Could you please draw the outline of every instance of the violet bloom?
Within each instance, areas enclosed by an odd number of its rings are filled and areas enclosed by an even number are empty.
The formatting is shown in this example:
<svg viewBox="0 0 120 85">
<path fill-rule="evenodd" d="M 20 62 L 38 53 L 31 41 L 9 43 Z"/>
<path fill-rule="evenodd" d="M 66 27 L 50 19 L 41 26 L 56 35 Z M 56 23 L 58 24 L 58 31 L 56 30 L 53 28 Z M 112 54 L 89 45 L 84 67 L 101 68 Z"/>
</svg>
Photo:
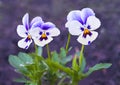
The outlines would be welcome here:
<svg viewBox="0 0 120 85">
<path fill-rule="evenodd" d="M 88 45 L 94 41 L 97 37 L 98 36 L 98 32 L 93 31 L 97 29 L 100 27 L 101 23 L 99 19 L 95 16 L 95 14 L 92 9 L 88 8 L 85 8 L 80 11 L 81 10 L 75 10 L 70 12 L 67 17 L 67 22 L 65 26 L 67 27 L 71 35 L 74 35 L 79 36 L 77 40 L 78 42 L 84 45 Z"/>
<path fill-rule="evenodd" d="M 25 49 L 29 49 L 28 48 L 32 42 L 33 37 L 37 36 L 37 35 L 39 31 L 39 29 L 37 28 L 33 28 L 33 26 L 39 24 L 39 22 L 43 22 L 42 21 L 41 17 L 36 17 L 32 19 L 31 23 L 29 23 L 29 14 L 27 13 L 23 16 L 22 21 L 23 25 L 18 25 L 17 28 L 17 32 L 19 36 L 23 38 L 24 39 L 22 39 L 18 42 L 18 46 L 21 48 Z"/>
<path fill-rule="evenodd" d="M 36 26 L 33 27 L 38 28 L 39 28 L 39 36 L 38 36 L 34 38 L 34 42 L 39 46 L 43 47 L 44 46 L 52 41 L 54 36 L 58 36 L 60 33 L 59 29 L 51 22 L 41 22 L 41 23 L 36 25 Z"/>
</svg>

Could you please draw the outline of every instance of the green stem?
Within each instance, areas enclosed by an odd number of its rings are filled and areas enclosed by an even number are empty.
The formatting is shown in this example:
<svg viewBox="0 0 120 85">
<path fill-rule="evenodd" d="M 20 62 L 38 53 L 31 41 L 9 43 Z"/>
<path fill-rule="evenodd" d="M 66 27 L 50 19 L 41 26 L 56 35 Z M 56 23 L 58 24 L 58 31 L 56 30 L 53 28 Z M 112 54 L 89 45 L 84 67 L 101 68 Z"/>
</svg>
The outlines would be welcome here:
<svg viewBox="0 0 120 85">
<path fill-rule="evenodd" d="M 52 58 L 50 57 L 51 55 L 49 45 L 47 43 L 46 47 L 47 49 L 48 59 Z"/>
<path fill-rule="evenodd" d="M 79 81 L 78 81 L 75 79 L 72 80 L 72 85 L 78 85 Z"/>
<path fill-rule="evenodd" d="M 84 45 L 82 45 L 80 53 L 79 61 L 79 65 L 83 64 L 82 63 L 82 58 L 83 60 L 82 56 L 83 57 Z"/>
<path fill-rule="evenodd" d="M 35 53 L 38 54 L 38 48 L 36 44 L 34 44 L 35 49 Z"/>
<path fill-rule="evenodd" d="M 62 85 L 63 81 L 67 78 L 66 77 L 65 75 L 58 83 L 58 85 Z"/>
<path fill-rule="evenodd" d="M 39 70 L 39 61 L 38 57 L 39 56 L 35 56 L 34 60 L 35 58 L 34 62 L 35 60 L 35 72 L 34 70 L 35 82 L 38 84 L 36 85 L 41 85 L 41 83 L 40 76 L 39 78 L 36 72 L 40 71 Z M 38 55 L 38 48 L 35 44 L 35 53 Z"/>
<path fill-rule="evenodd" d="M 68 37 L 68 39 L 66 44 L 66 48 L 64 49 L 66 49 L 66 53 L 68 53 L 68 52 L 70 41 L 71 36 L 69 32 Z"/>
</svg>

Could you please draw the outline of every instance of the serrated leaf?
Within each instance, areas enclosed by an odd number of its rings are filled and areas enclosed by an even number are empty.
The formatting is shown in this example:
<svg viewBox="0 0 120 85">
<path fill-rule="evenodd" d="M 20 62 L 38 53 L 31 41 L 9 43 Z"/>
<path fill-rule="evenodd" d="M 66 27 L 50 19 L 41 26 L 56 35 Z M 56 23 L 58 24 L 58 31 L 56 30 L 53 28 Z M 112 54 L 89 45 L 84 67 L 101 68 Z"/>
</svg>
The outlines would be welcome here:
<svg viewBox="0 0 120 85">
<path fill-rule="evenodd" d="M 31 56 L 25 53 L 20 52 L 18 55 L 19 58 L 26 64 L 32 64 L 33 62 L 33 60 Z"/>
<path fill-rule="evenodd" d="M 72 62 L 72 69 L 76 71 L 80 70 L 79 69 L 79 67 L 77 61 L 77 56 L 75 55 Z"/>
<path fill-rule="evenodd" d="M 97 70 L 104 69 L 110 68 L 109 67 L 113 64 L 109 63 L 99 63 L 101 64 L 97 64 L 89 69 L 89 70 L 86 74 L 88 75 Z"/>
</svg>

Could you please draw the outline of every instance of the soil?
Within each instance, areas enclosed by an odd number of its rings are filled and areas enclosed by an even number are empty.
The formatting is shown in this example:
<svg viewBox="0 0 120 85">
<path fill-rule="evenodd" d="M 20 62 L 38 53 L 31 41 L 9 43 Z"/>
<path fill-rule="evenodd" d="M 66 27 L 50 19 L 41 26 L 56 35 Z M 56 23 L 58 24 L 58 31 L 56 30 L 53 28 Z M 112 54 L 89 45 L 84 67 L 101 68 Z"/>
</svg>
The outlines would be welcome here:
<svg viewBox="0 0 120 85">
<path fill-rule="evenodd" d="M 33 45 L 27 50 L 20 49 L 17 45 L 18 40 L 22 38 L 17 35 L 16 30 L 17 25 L 22 24 L 21 20 L 24 14 L 28 12 L 30 15 L 31 20 L 32 19 L 36 16 L 40 16 L 42 17 L 44 21 L 50 21 L 56 24 L 56 26 L 60 29 L 61 33 L 60 37 L 55 38 L 50 45 L 51 50 L 56 50 L 56 48 L 58 52 L 60 47 L 65 46 L 65 43 L 67 39 L 68 30 L 66 29 L 64 25 L 66 22 L 66 17 L 70 10 L 78 10 L 87 7 L 91 8 L 95 11 L 96 15 L 101 21 L 101 27 L 97 30 L 99 34 L 98 38 L 90 45 L 89 46 L 85 46 L 85 55 L 87 62 L 87 68 L 101 62 L 112 63 L 112 65 L 109 69 L 97 71 L 92 74 L 87 78 L 86 78 L 79 83 L 79 85 L 120 85 L 120 0 L 0 0 L 0 85 L 22 85 L 24 84 L 14 83 L 13 79 L 20 76 L 21 75 L 15 72 L 13 67 L 8 63 L 8 57 L 11 53 L 15 55 L 19 53 L 17 52 L 30 52 L 34 51 L 33 46 Z M 81 45 L 81 44 L 76 41 L 77 37 L 73 36 L 72 36 L 70 44 L 73 48 L 73 49 L 70 53 L 70 54 L 74 54 L 76 48 L 80 49 Z M 44 52 L 43 56 L 46 56 L 45 52 Z"/>
</svg>

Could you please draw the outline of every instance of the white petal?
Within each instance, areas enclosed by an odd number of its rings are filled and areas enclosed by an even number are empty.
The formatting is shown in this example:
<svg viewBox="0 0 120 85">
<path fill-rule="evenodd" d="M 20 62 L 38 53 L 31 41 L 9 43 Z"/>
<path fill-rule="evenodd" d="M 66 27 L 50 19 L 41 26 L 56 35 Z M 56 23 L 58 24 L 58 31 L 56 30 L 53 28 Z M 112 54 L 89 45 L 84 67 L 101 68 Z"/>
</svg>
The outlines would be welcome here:
<svg viewBox="0 0 120 85">
<path fill-rule="evenodd" d="M 49 36 L 56 36 L 60 35 L 60 30 L 57 28 L 51 28 L 47 30 L 46 33 L 48 32 L 49 34 Z"/>
<path fill-rule="evenodd" d="M 43 47 L 44 46 L 52 41 L 54 39 L 52 37 L 48 37 L 48 39 L 47 40 L 43 40 L 41 41 L 37 38 L 35 38 L 33 39 L 36 45 Z"/>
<path fill-rule="evenodd" d="M 91 29 L 89 30 L 95 30 L 100 27 L 101 23 L 99 19 L 98 18 L 94 16 L 89 16 L 91 17 L 88 17 L 87 21 L 87 25 L 89 25 Z"/>
<path fill-rule="evenodd" d="M 21 37 L 26 37 L 27 36 L 26 33 L 27 32 L 26 28 L 22 25 L 18 25 L 17 28 L 17 34 Z"/>
<path fill-rule="evenodd" d="M 27 12 L 23 17 L 22 22 L 26 29 L 28 30 L 29 28 L 29 14 Z"/>
<path fill-rule="evenodd" d="M 67 27 L 71 35 L 80 35 L 82 31 L 81 28 L 82 27 L 83 27 L 81 23 L 75 20 L 71 21 L 68 21 L 65 25 L 65 27 Z"/>
<path fill-rule="evenodd" d="M 91 31 L 92 35 L 91 36 L 87 35 L 85 39 L 83 36 L 83 34 L 80 35 L 77 40 L 78 42 L 84 45 L 88 45 L 94 41 L 96 39 L 98 35 L 98 33 L 94 31 Z"/>
<path fill-rule="evenodd" d="M 38 27 L 34 28 L 31 28 L 29 31 L 30 34 L 32 38 L 36 38 L 40 36 L 39 32 L 40 34 L 40 28 Z"/>
<path fill-rule="evenodd" d="M 18 46 L 21 48 L 26 49 L 28 49 L 29 46 L 32 42 L 32 40 L 31 40 L 27 42 L 25 40 L 27 39 L 25 38 L 23 39 L 22 39 L 18 42 Z"/>
</svg>

